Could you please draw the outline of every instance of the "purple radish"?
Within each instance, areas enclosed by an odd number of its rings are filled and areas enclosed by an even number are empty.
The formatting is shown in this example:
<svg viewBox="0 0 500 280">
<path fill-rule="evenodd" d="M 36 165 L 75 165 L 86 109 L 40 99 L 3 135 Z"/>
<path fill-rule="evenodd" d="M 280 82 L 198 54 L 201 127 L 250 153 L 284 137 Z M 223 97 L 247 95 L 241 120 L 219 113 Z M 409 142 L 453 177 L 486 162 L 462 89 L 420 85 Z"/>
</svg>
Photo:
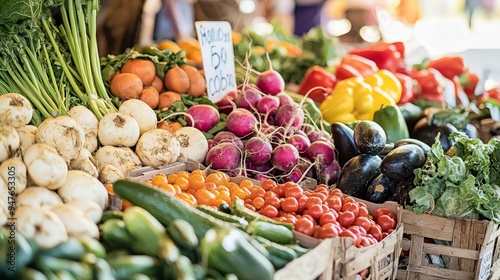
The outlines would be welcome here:
<svg viewBox="0 0 500 280">
<path fill-rule="evenodd" d="M 226 122 L 226 127 L 228 131 L 233 132 L 236 136 L 240 137 L 244 137 L 251 134 L 256 130 L 257 120 L 255 116 L 249 111 L 241 108 L 237 108 L 230 113 L 227 117 Z"/>
<path fill-rule="evenodd" d="M 264 114 L 271 115 L 269 116 L 274 116 L 276 113 L 280 105 L 280 101 L 278 97 L 270 95 L 266 95 L 259 100 L 256 106 L 258 112 Z"/>
<path fill-rule="evenodd" d="M 303 173 L 302 172 L 298 167 L 294 167 L 290 173 L 283 177 L 283 182 L 287 182 L 289 181 L 293 182 L 298 183 L 302 177 Z"/>
<path fill-rule="evenodd" d="M 280 107 L 277 112 L 275 116 L 275 121 L 277 126 L 288 127 L 293 128 L 296 130 L 300 130 L 304 122 L 304 113 L 297 103 L 289 103 Z"/>
<path fill-rule="evenodd" d="M 334 159 L 329 165 L 325 166 L 320 170 L 318 171 L 318 175 L 320 183 L 323 183 L 329 185 L 336 183 L 338 176 L 340 172 L 340 167 L 339 163 L 335 160 Z"/>
<path fill-rule="evenodd" d="M 231 143 L 235 145 L 242 151 L 243 151 L 244 145 L 241 139 L 233 133 L 229 131 L 220 131 L 214 136 L 213 140 L 215 144 L 224 143 Z"/>
<path fill-rule="evenodd" d="M 334 159 L 335 161 L 335 148 L 334 144 L 330 142 L 317 140 L 317 141 L 311 143 L 307 150 L 307 155 L 310 160 L 314 162 L 317 162 L 323 165 L 329 165 Z"/>
<path fill-rule="evenodd" d="M 266 140 L 262 138 L 258 137 L 252 137 L 246 142 L 245 147 L 245 153 L 248 159 L 252 162 L 256 164 L 263 164 L 267 162 L 271 159 L 271 155 L 273 150 L 272 145 Z"/>
<path fill-rule="evenodd" d="M 261 182 L 267 179 L 272 179 L 272 177 L 267 175 L 262 174 L 258 174 L 254 176 L 254 179 L 259 181 Z"/>
<path fill-rule="evenodd" d="M 189 108 L 186 113 L 191 116 L 194 121 L 194 127 L 201 131 L 206 132 L 213 128 L 219 121 L 219 111 L 212 106 L 204 104 L 199 105 L 195 105 Z M 193 126 L 192 121 L 190 117 L 184 116 L 188 126 Z"/>
<path fill-rule="evenodd" d="M 208 150 L 212 149 L 216 144 L 214 140 L 213 139 L 209 139 L 207 140 L 208 146 Z"/>
<path fill-rule="evenodd" d="M 299 152 L 300 155 L 303 156 L 306 154 L 307 150 L 311 143 L 309 139 L 306 137 L 302 135 L 298 134 L 294 134 L 288 139 L 287 143 L 290 144 L 291 144 L 296 147 Z"/>
<path fill-rule="evenodd" d="M 274 149 L 272 153 L 271 161 L 274 167 L 279 170 L 286 172 L 291 171 L 297 164 L 299 160 L 299 153 L 297 149 L 293 145 L 289 144 L 281 144 Z"/>
<path fill-rule="evenodd" d="M 251 88 L 252 87 L 245 87 L 245 89 L 239 95 L 236 99 L 235 102 L 238 108 L 248 109 L 246 110 L 253 111 L 256 107 L 257 103 L 262 99 L 262 95 L 257 91 L 256 90 Z"/>
<path fill-rule="evenodd" d="M 257 79 L 256 84 L 261 91 L 267 94 L 276 95 L 281 92 L 285 89 L 285 82 L 281 74 L 274 70 L 271 68 L 265 71 L 259 75 Z"/>
<path fill-rule="evenodd" d="M 322 141 L 330 141 L 331 138 L 326 131 L 310 130 L 307 134 L 308 137 L 311 142 L 314 142 L 319 140 Z"/>
<path fill-rule="evenodd" d="M 290 103 L 294 103 L 294 102 L 291 96 L 283 92 L 280 93 L 276 95 L 279 98 L 280 106 L 284 106 L 286 104 Z"/>
<path fill-rule="evenodd" d="M 232 143 L 221 143 L 216 145 L 211 149 L 208 152 L 205 159 L 205 164 L 209 167 L 213 169 L 220 170 L 233 170 L 240 166 L 241 154 L 240 150 Z"/>
<path fill-rule="evenodd" d="M 235 107 L 234 101 L 236 98 L 238 94 L 236 91 L 231 91 L 219 101 L 216 104 L 220 113 L 229 114 Z"/>
</svg>

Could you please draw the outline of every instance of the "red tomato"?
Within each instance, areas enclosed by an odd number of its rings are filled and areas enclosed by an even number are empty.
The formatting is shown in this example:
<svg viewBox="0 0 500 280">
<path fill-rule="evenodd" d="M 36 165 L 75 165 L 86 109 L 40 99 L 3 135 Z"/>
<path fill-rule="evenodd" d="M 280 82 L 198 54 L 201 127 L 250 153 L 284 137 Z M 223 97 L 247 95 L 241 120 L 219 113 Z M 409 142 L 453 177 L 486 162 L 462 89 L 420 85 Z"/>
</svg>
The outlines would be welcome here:
<svg viewBox="0 0 500 280">
<path fill-rule="evenodd" d="M 355 202 L 346 202 L 348 203 L 344 203 L 341 210 L 343 212 L 350 211 L 348 212 L 353 212 L 353 214 L 357 217 L 359 213 L 359 208 L 357 203 Z"/>
<path fill-rule="evenodd" d="M 261 208 L 264 207 L 265 203 L 265 202 L 264 198 L 260 197 L 257 197 L 253 199 L 252 204 L 255 208 L 257 210 L 263 209 Z"/>
<path fill-rule="evenodd" d="M 266 194 L 266 191 L 264 189 L 260 188 L 256 188 L 251 192 L 250 197 L 252 200 L 258 197 L 264 198 Z"/>
<path fill-rule="evenodd" d="M 286 215 L 288 213 L 283 210 L 282 209 L 278 209 L 278 217 L 282 217 Z"/>
<path fill-rule="evenodd" d="M 336 211 L 331 210 L 330 207 L 326 206 L 328 205 L 323 204 L 321 205 L 323 209 L 324 214 L 325 213 L 330 211 L 334 212 Z"/>
<path fill-rule="evenodd" d="M 244 204 L 252 204 L 253 202 L 253 200 L 249 198 L 248 198 L 244 200 Z"/>
<path fill-rule="evenodd" d="M 354 198 L 350 197 L 345 197 L 342 199 L 342 203 L 345 204 L 349 202 L 355 202 Z"/>
<path fill-rule="evenodd" d="M 314 232 L 314 224 L 310 219 L 302 217 L 303 218 L 299 218 L 295 224 L 295 225 L 294 229 L 298 232 L 302 233 L 309 236 L 312 236 Z"/>
<path fill-rule="evenodd" d="M 335 210 L 336 212 L 340 212 L 342 208 L 342 198 L 338 196 L 331 196 L 327 198 L 325 202 L 330 208 Z"/>
<path fill-rule="evenodd" d="M 285 195 L 285 197 L 293 197 L 297 199 L 299 199 L 303 194 L 303 189 L 299 186 L 295 184 L 295 185 L 288 187 L 286 187 L 284 191 Z"/>
<path fill-rule="evenodd" d="M 297 217 L 293 214 L 287 213 L 285 216 L 286 218 L 294 222 L 292 222 L 294 225 L 297 220 Z"/>
<path fill-rule="evenodd" d="M 253 211 L 256 211 L 255 207 L 253 205 L 245 203 L 244 206 L 249 209 Z"/>
<path fill-rule="evenodd" d="M 321 199 L 321 202 L 323 202 L 327 199 L 328 195 L 329 194 L 325 194 L 321 192 L 314 192 L 308 197 L 317 197 Z"/>
<path fill-rule="evenodd" d="M 366 237 L 367 238 L 370 240 L 371 244 L 376 244 L 378 241 L 374 238 L 372 234 L 367 234 Z"/>
<path fill-rule="evenodd" d="M 261 214 L 267 217 L 272 218 L 278 217 L 278 209 L 275 207 L 271 205 L 266 205 L 258 212 Z"/>
<path fill-rule="evenodd" d="M 294 212 L 298 211 L 299 207 L 299 204 L 296 198 L 294 197 L 288 197 L 284 199 L 284 200 L 281 204 L 281 209 L 287 213 Z"/>
<path fill-rule="evenodd" d="M 319 225 L 315 225 L 314 228 L 313 237 L 315 238 L 319 238 L 319 232 L 321 227 Z"/>
<path fill-rule="evenodd" d="M 316 205 L 312 205 L 308 210 L 308 215 L 310 215 L 314 220 L 318 220 L 324 212 L 322 206 L 319 204 L 314 204 Z"/>
<path fill-rule="evenodd" d="M 372 241 L 367 237 L 365 236 L 361 236 L 360 239 L 360 247 L 367 247 L 372 245 Z"/>
<path fill-rule="evenodd" d="M 306 218 L 313 222 L 314 223 L 315 223 L 315 219 L 313 219 L 309 214 L 305 214 L 300 218 Z"/>
<path fill-rule="evenodd" d="M 348 228 L 348 229 L 358 236 L 359 237 L 364 236 L 366 235 L 366 231 L 362 228 L 358 226 L 352 225 Z"/>
<path fill-rule="evenodd" d="M 382 239 L 386 238 L 389 234 L 387 232 L 383 232 L 382 235 Z"/>
<path fill-rule="evenodd" d="M 316 205 L 321 205 L 322 203 L 322 202 L 321 198 L 317 197 L 311 197 L 313 196 L 309 197 L 306 203 L 306 207 L 308 210 L 311 206 Z"/>
<path fill-rule="evenodd" d="M 278 197 L 284 197 L 284 189 L 282 184 L 277 185 L 274 189 L 273 187 L 272 191 L 275 193 L 276 193 Z"/>
<path fill-rule="evenodd" d="M 280 200 L 278 197 L 269 196 L 264 199 L 265 203 L 265 205 L 270 205 L 276 208 L 277 209 L 281 207 Z"/>
<path fill-rule="evenodd" d="M 376 221 L 378 225 L 380 225 L 382 232 L 386 232 L 391 229 L 395 229 L 394 228 L 396 225 L 396 221 L 388 215 L 384 214 L 384 215 L 379 216 L 377 220 Z"/>
<path fill-rule="evenodd" d="M 358 274 L 362 280 L 366 279 L 368 275 L 368 269 L 363 269 L 365 270 L 360 271 Z"/>
<path fill-rule="evenodd" d="M 331 190 L 329 194 L 331 196 L 338 196 L 342 198 L 343 198 L 343 194 L 341 190 L 337 188 L 335 188 Z"/>
<path fill-rule="evenodd" d="M 382 238 L 382 232 L 380 226 L 376 225 L 372 225 L 368 231 L 368 233 L 372 235 L 376 240 L 378 243 Z"/>
<path fill-rule="evenodd" d="M 277 185 L 275 181 L 270 179 L 266 179 L 261 182 L 261 186 L 264 190 L 269 191 L 276 187 Z"/>
<path fill-rule="evenodd" d="M 394 232 L 394 229 L 390 229 L 386 232 L 389 234 L 393 234 L 391 233 Z"/>
<path fill-rule="evenodd" d="M 329 211 L 331 212 L 327 212 L 323 213 L 319 219 L 319 225 L 321 225 L 321 226 L 328 223 L 335 223 L 337 220 L 335 215 L 333 211 Z"/>
<path fill-rule="evenodd" d="M 298 199 L 299 209 L 298 208 L 297 213 L 301 213 L 306 209 L 306 205 L 309 198 L 306 196 L 304 195 Z"/>
<path fill-rule="evenodd" d="M 274 197 L 278 198 L 278 196 L 275 192 L 271 191 L 267 191 L 265 196 L 263 197 L 265 198 L 270 197 Z"/>
<path fill-rule="evenodd" d="M 339 234 L 337 227 L 332 223 L 327 223 L 321 226 L 319 231 L 318 238 L 322 239 L 329 238 L 333 238 L 338 236 Z"/>
<path fill-rule="evenodd" d="M 368 218 L 370 216 L 367 208 L 363 207 L 359 207 L 359 211 L 358 216 L 361 217 L 366 217 Z"/>
<path fill-rule="evenodd" d="M 380 216 L 385 215 L 390 215 L 388 216 L 395 220 L 396 220 L 396 216 L 393 211 L 387 208 L 379 208 L 375 210 L 372 215 L 374 220 L 377 221 Z"/>
<path fill-rule="evenodd" d="M 339 213 L 337 220 L 341 226 L 346 227 L 348 227 L 354 223 L 356 217 L 355 217 L 354 213 L 347 211 L 348 212 L 343 212 Z"/>
<path fill-rule="evenodd" d="M 343 231 L 339 233 L 339 237 L 347 237 L 353 239 L 356 245 L 358 238 L 358 236 L 354 233 L 348 229 L 346 229 L 344 230 Z"/>
<path fill-rule="evenodd" d="M 357 226 L 359 226 L 363 228 L 367 231 L 370 229 L 371 225 L 370 221 L 367 217 L 359 216 L 357 216 L 353 224 Z"/>
</svg>

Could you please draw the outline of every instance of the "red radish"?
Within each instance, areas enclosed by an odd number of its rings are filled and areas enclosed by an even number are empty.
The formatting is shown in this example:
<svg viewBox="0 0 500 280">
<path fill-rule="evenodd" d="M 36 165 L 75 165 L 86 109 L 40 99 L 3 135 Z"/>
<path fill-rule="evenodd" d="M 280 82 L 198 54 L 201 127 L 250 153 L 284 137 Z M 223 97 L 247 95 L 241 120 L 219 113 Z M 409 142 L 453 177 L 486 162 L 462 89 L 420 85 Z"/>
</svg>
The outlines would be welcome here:
<svg viewBox="0 0 500 280">
<path fill-rule="evenodd" d="M 333 160 L 329 165 L 325 166 L 319 170 L 318 174 L 319 180 L 321 183 L 328 184 L 328 185 L 336 183 L 338 176 L 340 172 L 340 167 L 339 163 L 335 160 Z"/>
<path fill-rule="evenodd" d="M 276 95 L 279 99 L 280 103 L 280 106 L 282 106 L 289 103 L 293 103 L 294 102 L 291 96 L 283 92 L 280 93 Z"/>
<path fill-rule="evenodd" d="M 238 108 L 241 108 L 246 109 L 250 111 L 254 110 L 258 102 L 262 99 L 262 95 L 257 90 L 252 88 L 253 87 L 245 87 L 236 99 L 235 102 Z"/>
<path fill-rule="evenodd" d="M 322 141 L 318 141 L 312 142 L 311 145 L 310 145 L 307 150 L 307 154 L 309 159 L 314 162 L 318 162 L 324 165 L 329 165 L 334 159 L 335 161 L 335 147 L 332 142 Z"/>
<path fill-rule="evenodd" d="M 284 177 L 283 178 L 283 182 L 291 181 L 297 183 L 299 182 L 302 177 L 303 173 L 302 172 L 298 167 L 294 167 L 291 172 Z"/>
<path fill-rule="evenodd" d="M 299 153 L 297 149 L 293 145 L 289 144 L 283 144 L 278 146 L 273 150 L 272 154 L 271 161 L 274 167 L 279 170 L 286 172 L 290 172 L 297 164 L 299 160 Z"/>
<path fill-rule="evenodd" d="M 200 105 L 195 105 L 189 108 L 186 113 L 192 117 L 192 119 L 190 117 L 185 115 L 185 119 L 188 125 L 188 126 L 192 126 L 192 120 L 194 120 L 194 127 L 202 131 L 206 132 L 213 128 L 219 121 L 219 115 L 218 111 L 214 107 L 209 105 L 202 104 Z"/>
<path fill-rule="evenodd" d="M 258 102 L 256 106 L 258 112 L 263 114 L 267 114 L 269 116 L 274 116 L 279 108 L 280 104 L 279 98 L 275 96 L 269 95 L 267 95 L 262 98 Z"/>
<path fill-rule="evenodd" d="M 261 73 L 257 79 L 256 84 L 261 91 L 267 94 L 276 95 L 281 92 L 285 89 L 285 82 L 281 74 L 271 68 Z"/>
<path fill-rule="evenodd" d="M 264 174 L 258 174 L 256 175 L 255 175 L 254 179 L 259 181 L 261 182 L 267 179 L 273 179 L 272 177 Z"/>
<path fill-rule="evenodd" d="M 263 164 L 267 162 L 271 159 L 271 154 L 273 149 L 271 144 L 266 140 L 262 138 L 258 137 L 252 137 L 246 142 L 245 147 L 245 152 L 248 160 L 256 164 Z"/>
<path fill-rule="evenodd" d="M 233 133 L 229 131 L 220 131 L 214 136 L 213 140 L 215 144 L 224 143 L 226 142 L 231 143 L 235 145 L 242 151 L 244 147 L 243 143 L 240 138 Z"/>
<path fill-rule="evenodd" d="M 329 136 L 327 132 L 323 131 L 314 130 L 310 130 L 307 134 L 307 136 L 311 142 L 320 141 L 330 141 L 331 137 Z"/>
<path fill-rule="evenodd" d="M 275 116 L 275 121 L 277 126 L 281 126 L 287 128 L 293 128 L 296 130 L 300 130 L 304 122 L 304 113 L 297 103 L 289 103 L 280 107 L 277 112 Z"/>
<path fill-rule="evenodd" d="M 310 140 L 307 135 L 303 130 L 297 130 L 293 132 L 295 133 L 293 134 L 296 134 L 304 136 L 305 137 L 309 139 L 307 140 Z"/>
<path fill-rule="evenodd" d="M 299 152 L 299 153 L 301 156 L 305 155 L 306 152 L 311 143 L 309 139 L 306 137 L 300 134 L 294 134 L 288 139 L 287 143 L 291 144 L 296 147 Z"/>
<path fill-rule="evenodd" d="M 241 108 L 237 108 L 230 113 L 227 117 L 226 122 L 226 127 L 228 131 L 233 132 L 236 136 L 243 137 L 249 135 L 256 130 L 257 120 L 255 116 L 249 111 Z"/>
<path fill-rule="evenodd" d="M 208 150 L 212 149 L 216 144 L 214 140 L 213 139 L 209 139 L 207 140 L 208 146 Z"/>
<path fill-rule="evenodd" d="M 238 94 L 236 91 L 231 91 L 219 101 L 216 104 L 218 107 L 220 113 L 228 114 L 235 108 L 234 99 L 236 99 L 236 98 Z"/>
<path fill-rule="evenodd" d="M 245 168 L 248 174 L 252 176 L 253 175 L 254 176 L 261 173 L 269 173 L 271 170 L 273 166 L 272 166 L 270 161 L 267 162 L 262 164 L 257 164 L 253 162 L 247 159 L 245 162 Z"/>
<path fill-rule="evenodd" d="M 221 143 L 216 145 L 211 149 L 208 152 L 205 159 L 205 163 L 208 167 L 219 170 L 231 170 L 235 169 L 240 166 L 241 155 L 240 151 L 234 144 L 230 143 Z"/>
</svg>

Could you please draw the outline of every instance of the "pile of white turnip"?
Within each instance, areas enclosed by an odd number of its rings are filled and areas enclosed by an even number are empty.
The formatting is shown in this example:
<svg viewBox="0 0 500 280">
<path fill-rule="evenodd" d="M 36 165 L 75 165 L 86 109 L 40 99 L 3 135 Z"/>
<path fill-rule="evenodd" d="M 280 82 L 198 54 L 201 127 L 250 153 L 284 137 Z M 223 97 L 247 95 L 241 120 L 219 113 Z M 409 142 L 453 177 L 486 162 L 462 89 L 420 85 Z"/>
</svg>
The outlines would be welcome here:
<svg viewBox="0 0 500 280">
<path fill-rule="evenodd" d="M 271 178 L 281 182 L 290 181 L 299 182 L 306 177 L 312 177 L 323 183 L 332 183 L 336 181 L 340 168 L 335 156 L 335 148 L 330 134 L 314 125 L 314 121 L 306 122 L 310 117 L 303 110 L 301 104 L 294 102 L 292 98 L 284 92 L 284 83 L 280 74 L 271 69 L 259 75 L 256 84 L 245 82 L 238 88 L 237 92 L 227 95 L 224 99 L 217 103 L 220 111 L 228 114 L 226 121 L 226 131 L 219 132 L 209 142 L 209 149 L 205 161 L 206 165 L 214 169 L 225 171 L 232 175 L 246 176 L 260 180 Z M 199 123 L 215 123 L 219 115 L 211 114 L 204 114 L 204 119 Z M 198 115 L 191 115 L 195 120 L 201 119 Z"/>
</svg>

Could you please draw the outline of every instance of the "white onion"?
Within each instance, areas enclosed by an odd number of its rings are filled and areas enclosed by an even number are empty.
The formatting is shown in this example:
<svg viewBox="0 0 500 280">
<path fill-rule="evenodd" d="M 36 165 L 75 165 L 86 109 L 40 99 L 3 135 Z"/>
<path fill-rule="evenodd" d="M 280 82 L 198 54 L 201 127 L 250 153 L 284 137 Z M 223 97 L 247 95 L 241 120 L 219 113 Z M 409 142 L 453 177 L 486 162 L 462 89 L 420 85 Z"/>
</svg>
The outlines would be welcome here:
<svg viewBox="0 0 500 280">
<path fill-rule="evenodd" d="M 84 149 L 81 149 L 77 157 L 71 160 L 69 164 L 69 168 L 73 170 L 80 170 L 88 173 L 94 177 L 98 177 L 97 162 L 92 156 L 92 155 L 87 149 L 83 148 Z"/>
<path fill-rule="evenodd" d="M 180 157 L 187 159 L 189 158 L 199 162 L 203 162 L 208 151 L 208 142 L 206 138 L 202 132 L 196 128 L 192 127 L 183 127 L 175 131 L 174 135 L 178 140 L 180 144 Z"/>
</svg>

